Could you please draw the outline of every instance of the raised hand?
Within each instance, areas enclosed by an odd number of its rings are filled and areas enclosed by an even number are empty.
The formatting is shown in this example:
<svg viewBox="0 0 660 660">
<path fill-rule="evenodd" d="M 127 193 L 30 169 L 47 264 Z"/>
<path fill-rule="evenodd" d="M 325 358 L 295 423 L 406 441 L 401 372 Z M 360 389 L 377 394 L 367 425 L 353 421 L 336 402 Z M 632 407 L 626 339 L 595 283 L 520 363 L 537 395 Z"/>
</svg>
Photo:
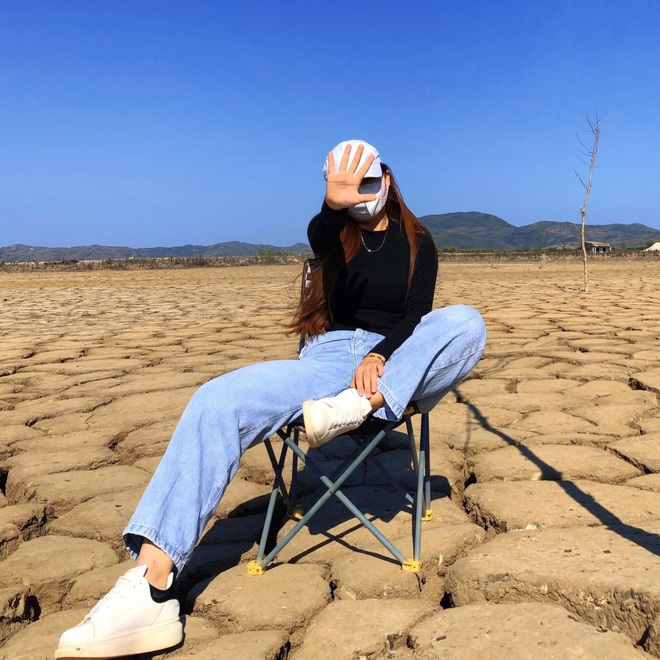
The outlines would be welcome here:
<svg viewBox="0 0 660 660">
<path fill-rule="evenodd" d="M 338 169 L 336 169 L 332 151 L 328 156 L 328 172 L 326 182 L 326 195 L 325 200 L 329 207 L 335 210 L 346 208 L 364 202 L 376 200 L 376 194 L 363 194 L 359 192 L 359 187 L 366 173 L 374 160 L 374 156 L 370 155 L 360 168 L 359 165 L 364 148 L 362 144 L 357 147 L 354 158 L 349 163 L 351 148 L 349 143 L 344 152 Z"/>
</svg>

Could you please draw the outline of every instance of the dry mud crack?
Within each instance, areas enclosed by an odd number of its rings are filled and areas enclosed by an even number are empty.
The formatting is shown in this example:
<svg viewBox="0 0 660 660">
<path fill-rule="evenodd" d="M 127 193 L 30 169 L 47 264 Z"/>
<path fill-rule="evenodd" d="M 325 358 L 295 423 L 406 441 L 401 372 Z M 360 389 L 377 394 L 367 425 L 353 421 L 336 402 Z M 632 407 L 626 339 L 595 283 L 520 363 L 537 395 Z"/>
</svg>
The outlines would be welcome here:
<svg viewBox="0 0 660 660">
<path fill-rule="evenodd" d="M 474 373 L 440 404 L 431 415 L 433 519 L 424 525 L 422 571 L 417 575 L 401 572 L 368 532 L 349 519 L 341 506 L 329 504 L 310 528 L 300 533 L 263 577 L 247 577 L 244 565 L 255 556 L 270 484 L 269 462 L 263 446 L 250 450 L 179 583 L 187 614 L 185 644 L 148 658 L 302 659 L 312 657 L 428 660 L 434 658 L 660 658 L 660 320 L 659 263 L 594 262 L 590 296 L 579 293 L 580 264 L 442 264 L 436 306 L 466 302 L 483 312 L 489 332 L 488 349 Z M 174 425 L 192 392 L 208 379 L 257 360 L 293 358 L 297 341 L 282 330 L 297 297 L 297 265 L 176 271 L 0 273 L 1 293 L 13 312 L 0 322 L 0 660 L 51 658 L 61 631 L 75 624 L 129 566 L 119 535 L 166 446 Z M 372 466 L 354 474 L 346 489 L 405 550 L 411 521 Z M 380 458 L 405 481 L 411 479 L 399 435 L 394 433 Z M 349 446 L 339 440 L 324 446 L 319 461 L 330 471 Z"/>
</svg>

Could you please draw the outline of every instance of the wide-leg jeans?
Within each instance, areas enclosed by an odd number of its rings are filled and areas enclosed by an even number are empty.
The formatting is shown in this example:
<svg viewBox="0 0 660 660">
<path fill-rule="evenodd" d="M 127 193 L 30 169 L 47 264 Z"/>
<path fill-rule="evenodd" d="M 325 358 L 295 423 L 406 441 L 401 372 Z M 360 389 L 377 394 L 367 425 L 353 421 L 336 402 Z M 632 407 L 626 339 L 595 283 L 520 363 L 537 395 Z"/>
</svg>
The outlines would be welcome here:
<svg viewBox="0 0 660 660">
<path fill-rule="evenodd" d="M 143 540 L 147 538 L 167 554 L 179 570 L 183 568 L 230 481 L 237 472 L 242 453 L 301 416 L 303 401 L 336 395 L 347 388 L 357 367 L 365 356 L 382 339 L 381 335 L 359 329 L 352 331 L 331 331 L 309 340 L 296 360 L 282 360 L 257 363 L 220 376 L 203 385 L 193 396 L 182 415 L 166 451 L 124 533 L 125 546 L 136 557 Z M 464 305 L 456 305 L 433 311 L 424 316 L 413 333 L 388 359 L 378 385 L 386 403 L 374 416 L 392 420 L 399 419 L 410 401 L 442 396 L 468 374 L 481 357 L 486 341 L 485 325 L 477 311 Z"/>
</svg>

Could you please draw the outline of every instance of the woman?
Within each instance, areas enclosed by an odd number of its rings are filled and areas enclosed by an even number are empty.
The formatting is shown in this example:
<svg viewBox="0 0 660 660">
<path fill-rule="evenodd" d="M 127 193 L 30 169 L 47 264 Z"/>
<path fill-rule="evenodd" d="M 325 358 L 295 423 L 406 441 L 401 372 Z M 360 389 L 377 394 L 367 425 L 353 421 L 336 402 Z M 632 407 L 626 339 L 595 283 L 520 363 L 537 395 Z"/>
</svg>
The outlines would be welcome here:
<svg viewBox="0 0 660 660">
<path fill-rule="evenodd" d="M 360 425 L 370 414 L 389 420 L 399 419 L 410 400 L 443 395 L 468 373 L 480 358 L 486 341 L 484 323 L 476 310 L 460 305 L 431 312 L 437 272 L 437 253 L 430 234 L 405 205 L 393 176 L 373 146 L 359 141 L 346 141 L 333 148 L 325 162 L 326 194 L 322 210 L 311 222 L 307 232 L 312 247 L 321 260 L 290 327 L 309 338 L 298 359 L 255 364 L 221 376 L 201 386 L 185 409 L 163 458 L 123 535 L 136 563 L 79 625 L 63 633 L 55 657 L 112 657 L 160 650 L 179 643 L 183 635 L 173 584 L 175 573 L 184 566 L 238 466 L 242 453 L 303 414 L 309 445 L 317 446 Z"/>
</svg>

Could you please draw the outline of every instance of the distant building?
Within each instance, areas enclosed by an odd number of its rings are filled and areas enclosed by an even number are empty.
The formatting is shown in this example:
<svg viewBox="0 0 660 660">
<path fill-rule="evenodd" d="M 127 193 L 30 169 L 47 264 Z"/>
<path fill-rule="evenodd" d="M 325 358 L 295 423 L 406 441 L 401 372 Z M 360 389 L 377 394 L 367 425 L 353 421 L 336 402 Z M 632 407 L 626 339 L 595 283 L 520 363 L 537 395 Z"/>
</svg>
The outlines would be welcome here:
<svg viewBox="0 0 660 660">
<path fill-rule="evenodd" d="M 603 253 L 610 252 L 612 249 L 611 245 L 606 243 L 594 241 L 585 241 L 585 245 L 587 252 L 592 253 Z"/>
<path fill-rule="evenodd" d="M 645 251 L 660 251 L 660 242 L 655 242 L 655 243 L 644 250 Z"/>
</svg>

